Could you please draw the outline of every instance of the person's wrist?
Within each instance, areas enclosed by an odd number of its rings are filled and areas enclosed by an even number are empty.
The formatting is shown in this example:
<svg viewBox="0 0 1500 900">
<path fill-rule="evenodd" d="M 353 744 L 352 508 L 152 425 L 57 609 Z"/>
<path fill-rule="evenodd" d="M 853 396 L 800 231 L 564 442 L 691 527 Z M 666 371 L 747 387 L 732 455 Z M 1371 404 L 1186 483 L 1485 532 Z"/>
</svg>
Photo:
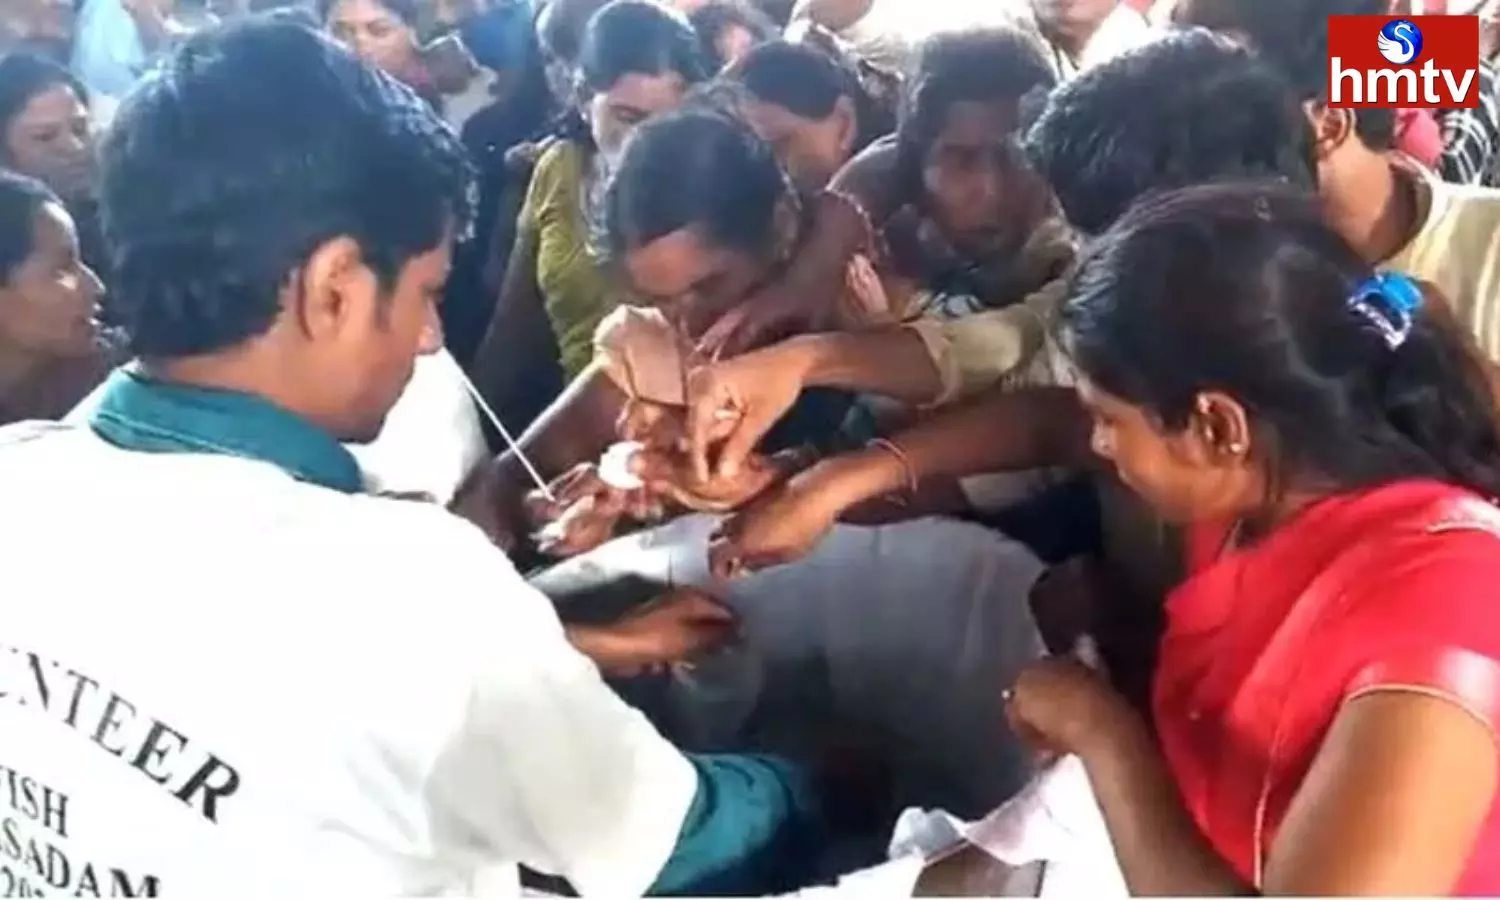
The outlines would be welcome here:
<svg viewBox="0 0 1500 900">
<path fill-rule="evenodd" d="M 610 626 L 588 625 L 568 626 L 568 636 L 575 649 L 594 662 L 596 666 L 607 673 L 633 670 L 650 663 L 649 652 L 637 635 L 633 634 L 627 623 L 617 623 Z"/>
<path fill-rule="evenodd" d="M 793 337 L 764 351 L 775 355 L 775 369 L 788 375 L 796 381 L 799 391 L 815 384 L 818 372 L 827 365 L 825 342 L 820 335 L 803 335 Z"/>
<path fill-rule="evenodd" d="M 877 448 L 867 449 L 831 457 L 817 463 L 795 478 L 797 485 L 822 502 L 824 511 L 835 518 L 846 510 L 868 500 L 899 489 L 904 478 L 899 461 Z"/>
<path fill-rule="evenodd" d="M 1108 704 L 1083 719 L 1078 733 L 1070 742 L 1073 752 L 1084 761 L 1087 769 L 1121 760 L 1136 758 L 1154 747 L 1154 742 L 1144 720 L 1121 697 L 1119 702 Z"/>
</svg>

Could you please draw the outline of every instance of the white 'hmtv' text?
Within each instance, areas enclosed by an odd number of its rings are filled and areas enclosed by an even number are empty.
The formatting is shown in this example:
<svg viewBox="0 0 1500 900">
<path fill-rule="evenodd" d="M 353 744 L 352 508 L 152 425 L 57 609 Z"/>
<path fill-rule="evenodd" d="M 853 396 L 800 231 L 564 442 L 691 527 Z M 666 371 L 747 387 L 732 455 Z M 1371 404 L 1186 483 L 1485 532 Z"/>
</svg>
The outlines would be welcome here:
<svg viewBox="0 0 1500 900">
<path fill-rule="evenodd" d="M 1459 80 L 1452 69 L 1439 69 L 1432 58 L 1425 60 L 1420 68 L 1386 69 L 1366 69 L 1344 68 L 1340 57 L 1335 56 L 1330 59 L 1330 102 L 1335 105 L 1346 103 L 1377 103 L 1383 106 L 1428 107 L 1457 107 L 1469 92 L 1478 73 L 1473 69 L 1465 70 Z"/>
</svg>

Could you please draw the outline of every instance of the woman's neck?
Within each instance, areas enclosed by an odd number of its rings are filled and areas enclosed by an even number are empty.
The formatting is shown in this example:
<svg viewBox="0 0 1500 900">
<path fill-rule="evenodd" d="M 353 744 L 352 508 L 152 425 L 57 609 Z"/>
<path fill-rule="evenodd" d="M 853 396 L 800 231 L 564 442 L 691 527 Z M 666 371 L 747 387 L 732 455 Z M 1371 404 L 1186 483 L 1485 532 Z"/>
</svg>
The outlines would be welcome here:
<svg viewBox="0 0 1500 900">
<path fill-rule="evenodd" d="M 95 358 L 62 358 L 43 356 L 0 344 L 0 420 L 49 419 L 62 417 L 102 379 L 105 367 Z"/>
<path fill-rule="evenodd" d="M 1327 490 L 1294 488 L 1286 491 L 1276 500 L 1240 516 L 1236 522 L 1231 537 L 1231 544 L 1237 548 L 1249 547 L 1259 543 L 1294 520 L 1306 510 L 1332 494 Z"/>
</svg>

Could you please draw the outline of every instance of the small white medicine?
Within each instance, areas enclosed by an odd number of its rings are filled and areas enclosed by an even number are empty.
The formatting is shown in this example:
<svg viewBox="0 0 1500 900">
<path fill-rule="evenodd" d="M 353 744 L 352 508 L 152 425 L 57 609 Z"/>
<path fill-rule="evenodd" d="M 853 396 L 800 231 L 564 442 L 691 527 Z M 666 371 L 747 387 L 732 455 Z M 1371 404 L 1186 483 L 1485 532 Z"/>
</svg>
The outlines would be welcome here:
<svg viewBox="0 0 1500 900">
<path fill-rule="evenodd" d="M 621 490 L 637 490 L 644 487 L 644 481 L 630 469 L 631 462 L 635 455 L 643 449 L 644 445 L 638 442 L 617 442 L 606 449 L 599 461 L 597 469 L 599 479 L 611 487 Z"/>
</svg>

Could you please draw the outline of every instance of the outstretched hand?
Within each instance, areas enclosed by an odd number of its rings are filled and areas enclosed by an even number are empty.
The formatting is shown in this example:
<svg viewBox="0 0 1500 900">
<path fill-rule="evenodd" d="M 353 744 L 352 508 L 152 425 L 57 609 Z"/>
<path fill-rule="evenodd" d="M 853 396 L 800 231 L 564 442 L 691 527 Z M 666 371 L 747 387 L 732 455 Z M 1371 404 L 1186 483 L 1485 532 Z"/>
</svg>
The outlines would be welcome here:
<svg viewBox="0 0 1500 900">
<path fill-rule="evenodd" d="M 784 344 L 692 369 L 687 376 L 687 403 L 686 444 L 696 478 L 703 482 L 714 476 L 735 478 L 761 440 L 796 401 L 804 387 L 808 369 L 797 344 Z"/>
<path fill-rule="evenodd" d="M 726 519 L 711 536 L 709 546 L 709 567 L 715 577 L 728 579 L 801 559 L 817 547 L 837 522 L 844 506 L 826 467 L 815 467 L 788 481 L 745 509 Z"/>
<path fill-rule="evenodd" d="M 738 618 L 734 611 L 704 591 L 689 587 L 680 587 L 636 610 L 608 628 L 612 635 L 613 650 L 609 666 L 612 674 L 629 675 L 658 667 L 686 663 L 737 638 Z"/>
</svg>

